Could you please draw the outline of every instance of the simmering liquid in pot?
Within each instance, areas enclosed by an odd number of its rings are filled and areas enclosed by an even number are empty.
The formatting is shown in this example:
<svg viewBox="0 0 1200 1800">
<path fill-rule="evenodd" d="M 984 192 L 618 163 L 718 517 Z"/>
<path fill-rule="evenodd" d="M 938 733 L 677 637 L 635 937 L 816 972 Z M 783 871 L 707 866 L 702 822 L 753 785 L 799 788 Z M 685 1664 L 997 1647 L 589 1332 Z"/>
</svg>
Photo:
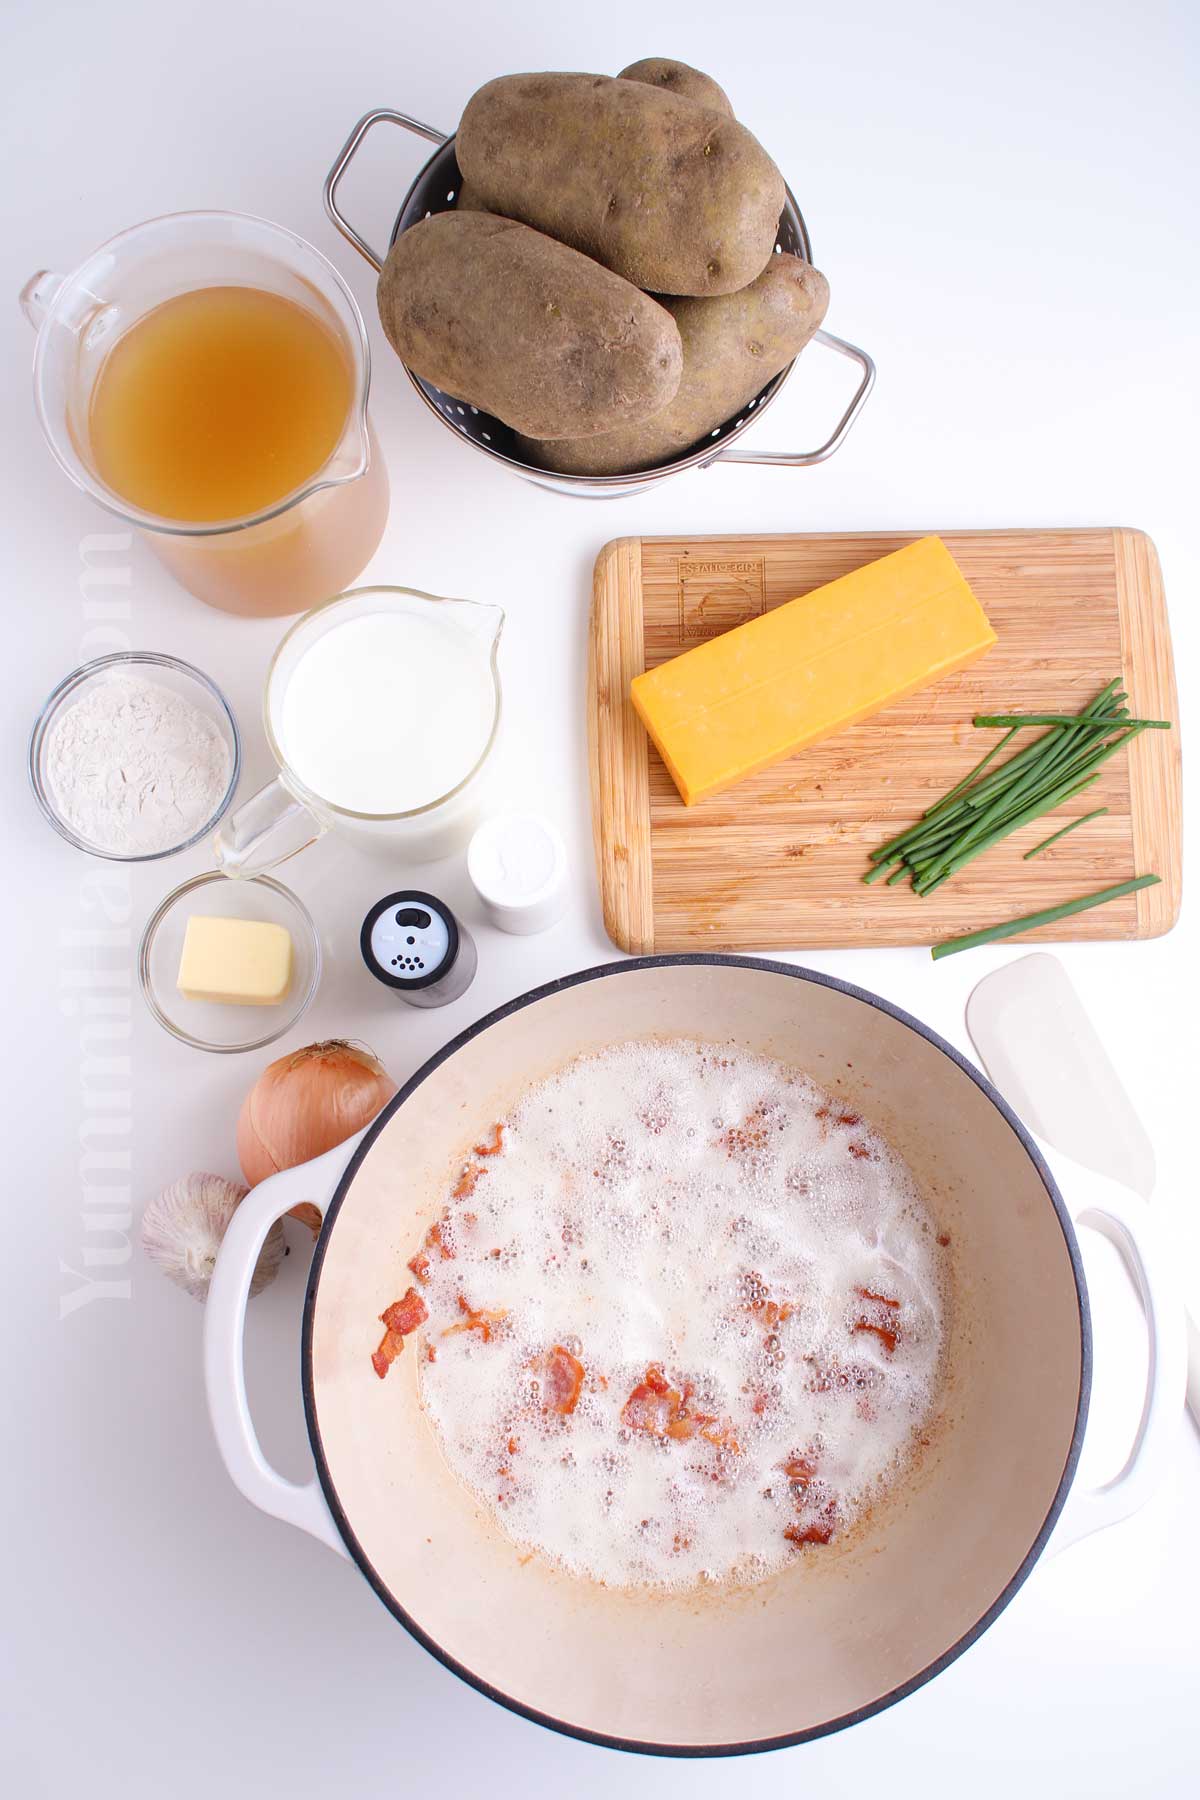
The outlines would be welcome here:
<svg viewBox="0 0 1200 1800">
<path fill-rule="evenodd" d="M 451 1467 L 515 1539 L 575 1573 L 614 1586 L 686 1586 L 703 1580 L 758 1579 L 798 1555 L 819 1555 L 910 1469 L 937 1400 L 944 1307 L 943 1248 L 905 1164 L 863 1120 L 802 1075 L 767 1059 L 677 1040 L 629 1042 L 576 1060 L 536 1087 L 474 1149 L 437 1224 L 409 1263 L 414 1282 L 375 1361 L 381 1375 L 407 1334 L 419 1360 L 421 1398 Z"/>
</svg>

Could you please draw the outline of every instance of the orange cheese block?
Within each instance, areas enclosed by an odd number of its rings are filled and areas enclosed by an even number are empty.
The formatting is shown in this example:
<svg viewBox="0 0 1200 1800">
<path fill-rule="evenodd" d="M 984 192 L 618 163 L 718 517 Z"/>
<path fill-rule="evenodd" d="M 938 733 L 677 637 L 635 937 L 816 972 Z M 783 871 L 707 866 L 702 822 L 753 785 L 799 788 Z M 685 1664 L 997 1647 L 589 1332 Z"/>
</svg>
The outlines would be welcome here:
<svg viewBox="0 0 1200 1800">
<path fill-rule="evenodd" d="M 689 805 L 873 713 L 971 662 L 998 641 L 983 611 L 942 540 L 930 536 L 691 649 L 632 680 L 631 699 L 685 801 Z"/>
</svg>

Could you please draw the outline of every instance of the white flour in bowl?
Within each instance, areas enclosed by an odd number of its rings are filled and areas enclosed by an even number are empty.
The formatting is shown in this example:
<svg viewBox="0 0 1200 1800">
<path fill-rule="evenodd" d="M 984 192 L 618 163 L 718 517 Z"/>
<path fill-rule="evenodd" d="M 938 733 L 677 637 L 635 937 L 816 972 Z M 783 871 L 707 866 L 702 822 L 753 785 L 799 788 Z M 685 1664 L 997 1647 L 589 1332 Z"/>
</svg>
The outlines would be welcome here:
<svg viewBox="0 0 1200 1800">
<path fill-rule="evenodd" d="M 124 673 L 93 684 L 79 699 L 61 709 L 47 737 L 45 779 L 62 820 L 87 843 L 107 853 L 132 857 L 153 855 L 176 848 L 197 834 L 217 811 L 228 787 L 232 768 L 229 747 L 214 721 L 199 707 L 165 685 Z"/>
<path fill-rule="evenodd" d="M 912 1460 L 936 1403 L 943 1314 L 943 1251 L 905 1165 L 861 1119 L 804 1077 L 770 1060 L 678 1040 L 629 1042 L 577 1060 L 531 1090 L 469 1160 L 436 1230 L 409 1266 L 428 1315 L 414 1337 L 423 1403 L 451 1466 L 515 1539 L 579 1574 L 616 1586 L 757 1578 L 843 1534 Z"/>
</svg>

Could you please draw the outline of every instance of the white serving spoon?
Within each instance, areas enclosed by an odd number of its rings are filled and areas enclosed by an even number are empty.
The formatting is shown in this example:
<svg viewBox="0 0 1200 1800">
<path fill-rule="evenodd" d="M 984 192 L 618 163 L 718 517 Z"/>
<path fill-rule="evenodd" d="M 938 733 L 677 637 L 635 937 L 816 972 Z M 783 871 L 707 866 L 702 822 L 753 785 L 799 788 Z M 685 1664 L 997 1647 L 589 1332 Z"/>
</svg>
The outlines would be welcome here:
<svg viewBox="0 0 1200 1800">
<path fill-rule="evenodd" d="M 984 977 L 971 994 L 965 1011 L 969 1034 L 990 1079 L 1029 1128 L 1080 1164 L 1127 1187 L 1149 1201 L 1155 1187 L 1156 1165 L 1153 1147 L 1086 1010 L 1059 959 L 1047 953 L 1032 953 Z M 1189 1314 L 1187 1401 L 1194 1418 L 1200 1426 L 1200 1329 Z"/>
</svg>

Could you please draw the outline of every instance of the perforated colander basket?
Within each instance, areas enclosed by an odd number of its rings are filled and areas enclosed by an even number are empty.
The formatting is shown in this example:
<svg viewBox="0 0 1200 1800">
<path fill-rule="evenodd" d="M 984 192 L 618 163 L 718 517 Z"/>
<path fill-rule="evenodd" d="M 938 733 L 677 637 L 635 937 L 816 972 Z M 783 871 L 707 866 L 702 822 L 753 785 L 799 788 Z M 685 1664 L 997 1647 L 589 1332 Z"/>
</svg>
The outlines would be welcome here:
<svg viewBox="0 0 1200 1800">
<path fill-rule="evenodd" d="M 748 451 L 734 447 L 777 396 L 795 363 L 774 377 L 738 414 L 715 428 L 704 443 L 647 470 L 624 475 L 594 476 L 552 473 L 527 463 L 518 452 L 513 431 L 499 420 L 446 393 L 405 366 L 410 381 L 427 406 L 447 426 L 478 450 L 544 489 L 585 498 L 613 497 L 638 492 L 682 470 L 720 460 L 804 467 L 824 460 L 839 448 L 870 393 L 876 375 L 868 353 L 822 329 L 811 340 L 852 360 L 862 373 L 852 399 L 831 434 L 814 450 L 806 452 Z M 437 146 L 410 188 L 394 224 L 388 248 L 404 230 L 423 218 L 454 208 L 461 184 L 453 138 L 392 109 L 376 109 L 363 116 L 354 128 L 325 180 L 325 208 L 336 227 L 378 273 L 385 260 L 348 221 L 337 204 L 337 186 L 368 132 L 381 121 L 399 126 Z M 789 188 L 779 224 L 776 249 L 812 261 L 807 227 Z"/>
</svg>

